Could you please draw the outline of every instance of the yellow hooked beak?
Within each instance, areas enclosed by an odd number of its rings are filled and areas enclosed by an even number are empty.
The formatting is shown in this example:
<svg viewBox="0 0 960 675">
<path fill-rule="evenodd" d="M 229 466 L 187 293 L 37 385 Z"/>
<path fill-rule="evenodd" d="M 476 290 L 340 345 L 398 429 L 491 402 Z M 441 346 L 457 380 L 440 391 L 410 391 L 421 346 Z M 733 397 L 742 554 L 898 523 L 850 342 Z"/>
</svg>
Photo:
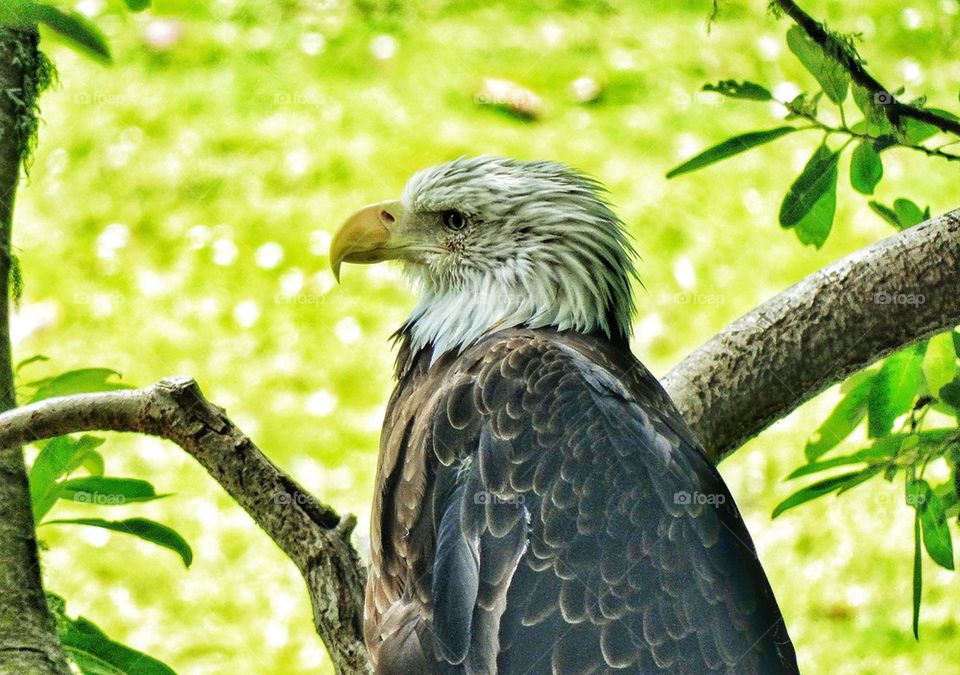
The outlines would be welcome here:
<svg viewBox="0 0 960 675">
<path fill-rule="evenodd" d="M 403 207 L 399 201 L 386 201 L 363 207 L 347 219 L 334 236 L 330 250 L 330 262 L 332 270 L 339 283 L 341 262 L 368 264 L 396 258 L 403 247 L 397 240 L 395 232 L 396 226 L 403 214 Z"/>
</svg>

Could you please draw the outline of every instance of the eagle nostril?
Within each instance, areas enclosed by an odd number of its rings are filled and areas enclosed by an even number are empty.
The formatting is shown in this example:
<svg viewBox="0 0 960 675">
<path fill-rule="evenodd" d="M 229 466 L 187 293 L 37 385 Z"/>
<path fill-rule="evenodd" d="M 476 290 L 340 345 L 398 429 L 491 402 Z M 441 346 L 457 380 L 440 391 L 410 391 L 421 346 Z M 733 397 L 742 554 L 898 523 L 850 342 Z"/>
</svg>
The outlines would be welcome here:
<svg viewBox="0 0 960 675">
<path fill-rule="evenodd" d="M 390 212 L 385 209 L 381 209 L 379 215 L 380 219 L 383 223 L 388 224 L 395 222 L 395 218 Z"/>
</svg>

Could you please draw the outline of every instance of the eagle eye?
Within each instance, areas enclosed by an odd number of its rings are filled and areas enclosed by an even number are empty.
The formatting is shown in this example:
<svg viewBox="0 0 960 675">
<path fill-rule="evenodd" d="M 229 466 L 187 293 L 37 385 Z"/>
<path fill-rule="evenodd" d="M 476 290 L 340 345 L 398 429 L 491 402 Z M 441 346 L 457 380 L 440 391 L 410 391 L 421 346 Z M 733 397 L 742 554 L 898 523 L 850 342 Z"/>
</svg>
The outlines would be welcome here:
<svg viewBox="0 0 960 675">
<path fill-rule="evenodd" d="M 466 220 L 463 214 L 458 211 L 451 210 L 441 212 L 441 216 L 444 226 L 451 230 L 457 231 L 463 229 L 466 224 Z"/>
</svg>

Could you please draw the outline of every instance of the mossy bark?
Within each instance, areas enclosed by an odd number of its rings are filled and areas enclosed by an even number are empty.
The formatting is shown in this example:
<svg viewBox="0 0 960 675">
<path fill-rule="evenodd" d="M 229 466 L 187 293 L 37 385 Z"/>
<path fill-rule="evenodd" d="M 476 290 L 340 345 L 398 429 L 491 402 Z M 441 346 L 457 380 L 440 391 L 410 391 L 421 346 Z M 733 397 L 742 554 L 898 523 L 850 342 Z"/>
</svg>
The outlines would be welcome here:
<svg viewBox="0 0 960 675">
<path fill-rule="evenodd" d="M 43 591 L 29 490 L 22 449 L 16 446 L 0 448 L 0 673 L 70 673 Z M 38 50 L 36 30 L 0 30 L 0 410 L 12 409 L 16 404 L 13 375 L 9 319 L 11 292 L 18 293 L 19 277 L 11 247 L 13 206 L 22 169 L 31 149 L 37 125 L 36 98 L 49 80 L 50 67 Z"/>
</svg>

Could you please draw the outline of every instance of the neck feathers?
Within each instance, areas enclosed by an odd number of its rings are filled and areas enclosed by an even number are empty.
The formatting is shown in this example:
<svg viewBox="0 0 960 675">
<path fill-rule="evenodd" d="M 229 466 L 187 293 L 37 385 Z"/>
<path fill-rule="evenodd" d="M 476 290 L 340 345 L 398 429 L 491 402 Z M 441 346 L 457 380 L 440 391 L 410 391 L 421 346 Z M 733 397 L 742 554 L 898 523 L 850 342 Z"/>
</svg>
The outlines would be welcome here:
<svg viewBox="0 0 960 675">
<path fill-rule="evenodd" d="M 541 274 L 513 275 L 506 267 L 502 274 L 483 274 L 471 283 L 460 283 L 442 287 L 421 278 L 413 280 L 421 298 L 397 335 L 407 337 L 414 354 L 427 346 L 433 349 L 434 360 L 448 351 L 461 352 L 487 334 L 510 328 L 552 328 L 558 331 L 573 331 L 584 334 L 599 333 L 614 341 L 629 341 L 633 303 L 630 282 L 633 266 L 617 269 L 603 263 L 591 271 L 574 259 L 545 266 Z"/>
</svg>

